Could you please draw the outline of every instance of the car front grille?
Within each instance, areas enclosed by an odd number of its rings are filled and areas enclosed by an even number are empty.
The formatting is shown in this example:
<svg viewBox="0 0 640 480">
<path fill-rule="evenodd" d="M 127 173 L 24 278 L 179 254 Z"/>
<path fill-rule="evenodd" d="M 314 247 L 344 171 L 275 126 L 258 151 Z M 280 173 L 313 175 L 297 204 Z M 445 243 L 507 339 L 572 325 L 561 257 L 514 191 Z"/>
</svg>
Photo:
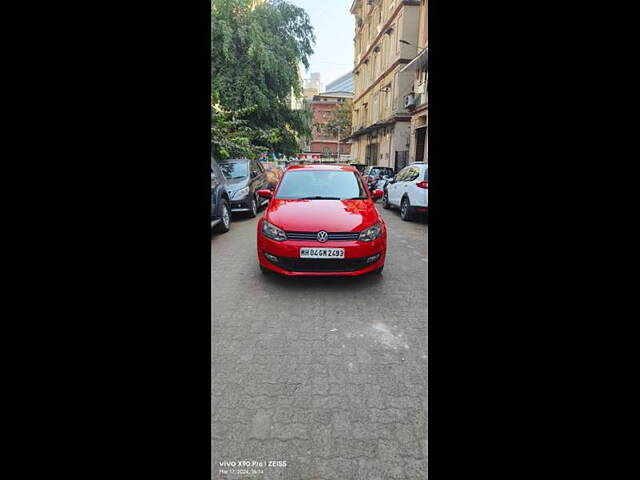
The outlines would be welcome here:
<svg viewBox="0 0 640 480">
<path fill-rule="evenodd" d="M 345 232 L 341 233 L 337 232 L 328 232 L 328 241 L 351 241 L 359 239 L 359 232 Z M 317 241 L 317 232 L 286 232 L 287 239 L 292 240 L 310 240 Z"/>
<path fill-rule="evenodd" d="M 369 265 L 365 260 L 369 257 L 341 259 L 314 259 L 298 258 L 278 257 L 278 261 L 273 263 L 283 269 L 288 271 L 297 272 L 350 272 L 359 270 Z"/>
</svg>

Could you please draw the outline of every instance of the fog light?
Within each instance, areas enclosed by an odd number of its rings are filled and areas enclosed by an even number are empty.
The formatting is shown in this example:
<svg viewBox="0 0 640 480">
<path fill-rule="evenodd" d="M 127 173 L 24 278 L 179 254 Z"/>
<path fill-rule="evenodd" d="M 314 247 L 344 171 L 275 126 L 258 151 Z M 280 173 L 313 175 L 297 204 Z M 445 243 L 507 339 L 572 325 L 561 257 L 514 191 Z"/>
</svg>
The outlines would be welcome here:
<svg viewBox="0 0 640 480">
<path fill-rule="evenodd" d="M 380 258 L 380 254 L 376 254 L 376 255 L 369 257 L 366 259 L 366 263 L 372 263 L 376 261 Z"/>
<path fill-rule="evenodd" d="M 263 252 L 265 257 L 270 261 L 273 262 L 277 262 L 279 258 L 266 252 Z"/>
</svg>

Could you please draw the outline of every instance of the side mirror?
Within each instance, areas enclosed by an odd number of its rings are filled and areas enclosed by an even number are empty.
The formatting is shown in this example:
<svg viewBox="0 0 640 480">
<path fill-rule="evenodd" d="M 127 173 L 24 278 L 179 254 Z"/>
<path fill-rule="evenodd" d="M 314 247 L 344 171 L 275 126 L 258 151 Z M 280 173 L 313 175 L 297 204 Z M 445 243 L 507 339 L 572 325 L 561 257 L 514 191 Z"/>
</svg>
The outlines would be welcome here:
<svg viewBox="0 0 640 480">
<path fill-rule="evenodd" d="M 260 197 L 269 199 L 273 197 L 272 196 L 273 194 L 271 190 L 267 189 L 261 189 L 257 192 Z"/>
<path fill-rule="evenodd" d="M 383 191 L 379 189 L 375 189 L 374 191 L 373 189 L 372 196 L 373 200 L 375 200 L 379 199 L 383 197 L 384 193 Z"/>
</svg>

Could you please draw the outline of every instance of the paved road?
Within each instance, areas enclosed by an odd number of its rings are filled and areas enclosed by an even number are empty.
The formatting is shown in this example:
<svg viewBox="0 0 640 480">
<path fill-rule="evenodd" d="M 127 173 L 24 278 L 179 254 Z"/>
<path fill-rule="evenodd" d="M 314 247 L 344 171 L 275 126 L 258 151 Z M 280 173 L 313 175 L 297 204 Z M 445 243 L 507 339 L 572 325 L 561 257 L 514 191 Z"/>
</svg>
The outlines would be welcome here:
<svg viewBox="0 0 640 480">
<path fill-rule="evenodd" d="M 402 222 L 398 212 L 379 208 L 388 228 L 388 253 L 383 274 L 352 278 L 289 278 L 260 274 L 256 257 L 256 224 L 258 219 L 234 218 L 230 232 L 212 237 L 212 479 L 355 479 L 370 480 L 427 478 L 427 319 L 427 224 Z M 248 467 L 264 473 L 237 475 L 223 472 L 240 467 L 220 467 L 219 462 L 243 461 L 286 461 L 286 466 Z"/>
</svg>

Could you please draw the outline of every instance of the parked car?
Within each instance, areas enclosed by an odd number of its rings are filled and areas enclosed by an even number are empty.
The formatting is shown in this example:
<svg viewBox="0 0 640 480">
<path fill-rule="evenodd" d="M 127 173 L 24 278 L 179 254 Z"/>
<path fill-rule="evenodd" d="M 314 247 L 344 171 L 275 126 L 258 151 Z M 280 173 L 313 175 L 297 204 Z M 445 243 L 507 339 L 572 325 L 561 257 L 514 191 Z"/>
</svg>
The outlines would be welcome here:
<svg viewBox="0 0 640 480">
<path fill-rule="evenodd" d="M 381 198 L 383 191 L 369 192 L 354 167 L 342 165 L 301 165 L 288 167 L 275 191 L 260 190 L 258 195 L 271 199 L 263 217 L 259 220 L 257 228 L 257 250 L 260 269 L 264 272 L 271 271 L 290 276 L 319 275 L 338 275 L 355 276 L 367 273 L 382 273 L 386 255 L 386 227 L 373 202 L 373 198 Z"/>
<path fill-rule="evenodd" d="M 357 169 L 360 174 L 363 174 L 365 170 L 366 166 L 363 164 L 352 163 L 349 165 Z"/>
<path fill-rule="evenodd" d="M 399 207 L 402 220 L 410 220 L 414 217 L 416 213 L 423 213 L 428 214 L 428 163 L 414 163 L 405 167 L 394 177 L 390 179 L 388 183 L 382 199 L 382 204 L 383 208 Z"/>
<path fill-rule="evenodd" d="M 268 199 L 258 197 L 257 190 L 268 188 L 268 182 L 266 173 L 262 164 L 256 160 L 245 159 L 230 159 L 219 161 L 219 165 L 227 181 L 227 186 L 231 205 L 231 212 L 245 212 L 251 217 L 255 217 L 259 208 L 268 202 Z"/>
<path fill-rule="evenodd" d="M 226 180 L 218 164 L 212 158 L 211 163 L 211 228 L 215 231 L 221 233 L 226 233 L 230 228 L 230 219 L 231 211 L 229 194 L 227 190 Z"/>
<path fill-rule="evenodd" d="M 371 166 L 367 166 L 363 174 L 368 187 L 370 190 L 374 190 L 379 180 L 381 180 L 384 175 L 390 177 L 394 175 L 393 169 L 389 167 Z"/>
</svg>

